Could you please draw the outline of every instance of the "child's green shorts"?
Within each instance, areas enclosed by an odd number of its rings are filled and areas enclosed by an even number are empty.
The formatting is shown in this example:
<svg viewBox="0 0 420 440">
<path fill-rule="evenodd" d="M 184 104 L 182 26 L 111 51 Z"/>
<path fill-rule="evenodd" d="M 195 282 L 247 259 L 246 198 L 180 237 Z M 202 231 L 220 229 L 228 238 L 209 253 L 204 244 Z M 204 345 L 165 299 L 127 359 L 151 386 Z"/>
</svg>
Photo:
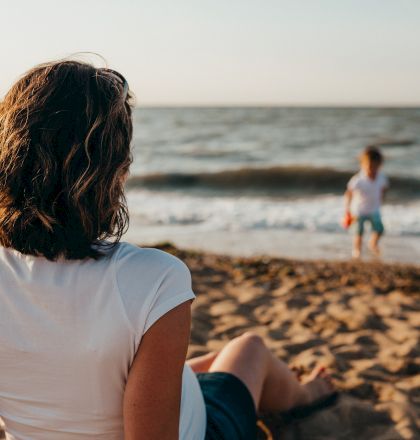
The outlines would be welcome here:
<svg viewBox="0 0 420 440">
<path fill-rule="evenodd" d="M 362 215 L 359 215 L 356 222 L 356 231 L 357 235 L 364 235 L 364 224 L 367 222 L 371 224 L 371 229 L 380 235 L 384 233 L 384 228 L 381 217 L 380 212 L 374 212 L 374 213 Z"/>
</svg>

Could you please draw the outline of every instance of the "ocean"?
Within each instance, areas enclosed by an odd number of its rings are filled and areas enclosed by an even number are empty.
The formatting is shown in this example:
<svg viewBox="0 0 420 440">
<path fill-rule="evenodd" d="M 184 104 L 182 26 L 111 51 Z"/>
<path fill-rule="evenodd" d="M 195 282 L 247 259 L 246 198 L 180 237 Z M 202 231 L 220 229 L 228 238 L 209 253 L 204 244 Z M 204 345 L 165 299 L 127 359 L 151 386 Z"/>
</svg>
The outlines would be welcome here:
<svg viewBox="0 0 420 440">
<path fill-rule="evenodd" d="M 390 179 L 391 186 L 382 211 L 388 244 L 384 241 L 385 258 L 390 260 L 420 262 L 420 205 L 420 109 L 372 108 L 292 108 L 137 108 L 134 112 L 133 164 L 127 186 L 127 197 L 131 218 L 128 238 L 137 242 L 172 241 L 176 244 L 218 252 L 323 258 L 347 258 L 350 251 L 350 233 L 341 229 L 340 222 L 343 211 L 343 194 L 348 180 L 358 169 L 358 155 L 367 144 L 379 145 L 385 156 L 383 171 Z"/>
</svg>

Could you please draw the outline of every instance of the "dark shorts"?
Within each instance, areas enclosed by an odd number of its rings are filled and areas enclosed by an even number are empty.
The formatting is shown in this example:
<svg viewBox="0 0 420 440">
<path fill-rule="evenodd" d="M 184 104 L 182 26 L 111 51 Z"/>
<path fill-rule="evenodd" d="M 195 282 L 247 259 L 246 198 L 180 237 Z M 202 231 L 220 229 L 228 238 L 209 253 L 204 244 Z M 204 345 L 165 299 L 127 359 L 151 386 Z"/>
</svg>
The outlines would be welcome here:
<svg viewBox="0 0 420 440">
<path fill-rule="evenodd" d="M 364 235 L 364 226 L 365 222 L 370 223 L 372 230 L 381 235 L 384 233 L 384 227 L 382 221 L 381 216 L 379 212 L 375 212 L 373 213 L 364 215 L 360 215 L 357 219 L 356 225 L 357 225 L 356 231 L 357 235 Z"/>
<path fill-rule="evenodd" d="M 238 378 L 232 374 L 221 372 L 214 372 L 212 373 L 197 373 L 197 377 L 203 394 L 206 407 L 207 419 L 206 440 L 255 440 L 257 435 L 257 415 L 252 396 L 244 383 Z"/>
</svg>

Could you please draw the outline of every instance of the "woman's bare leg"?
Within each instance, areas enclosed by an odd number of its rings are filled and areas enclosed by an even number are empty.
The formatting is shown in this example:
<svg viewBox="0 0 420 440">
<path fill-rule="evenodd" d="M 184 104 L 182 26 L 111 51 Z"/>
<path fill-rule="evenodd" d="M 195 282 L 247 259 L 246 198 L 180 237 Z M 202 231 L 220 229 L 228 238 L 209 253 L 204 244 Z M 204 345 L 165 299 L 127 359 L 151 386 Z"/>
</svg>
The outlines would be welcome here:
<svg viewBox="0 0 420 440">
<path fill-rule="evenodd" d="M 214 361 L 218 355 L 219 352 L 214 351 L 214 352 L 207 353 L 207 354 L 195 357 L 188 360 L 186 362 L 192 369 L 195 373 L 202 372 L 207 372 Z"/>
<path fill-rule="evenodd" d="M 303 385 L 299 383 L 295 375 L 285 363 L 275 357 L 268 349 L 260 337 L 251 333 L 247 333 L 231 341 L 223 348 L 209 368 L 210 372 L 222 371 L 234 374 L 246 384 L 252 396 L 257 409 L 263 411 L 283 411 L 288 410 L 296 406 L 308 404 L 320 398 L 328 396 L 334 391 L 329 378 L 325 373 L 320 372 L 307 383 Z"/>
</svg>

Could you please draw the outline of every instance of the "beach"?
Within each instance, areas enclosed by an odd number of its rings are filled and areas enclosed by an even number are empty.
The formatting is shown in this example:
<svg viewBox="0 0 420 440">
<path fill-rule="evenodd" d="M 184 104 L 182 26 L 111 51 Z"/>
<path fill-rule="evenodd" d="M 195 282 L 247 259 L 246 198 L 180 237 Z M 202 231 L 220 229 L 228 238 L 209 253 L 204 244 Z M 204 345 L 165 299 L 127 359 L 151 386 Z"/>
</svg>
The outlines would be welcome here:
<svg viewBox="0 0 420 440">
<path fill-rule="evenodd" d="M 382 172 L 389 178 L 390 186 L 381 209 L 385 232 L 382 247 L 382 257 L 387 262 L 420 263 L 420 108 L 367 108 L 253 107 L 195 108 L 176 108 L 136 108 L 134 114 L 133 163 L 127 185 L 127 200 L 130 213 L 130 226 L 125 239 L 137 243 L 170 241 L 180 247 L 240 256 L 270 255 L 274 257 L 346 260 L 351 256 L 351 241 L 354 230 L 344 230 L 341 225 L 344 209 L 343 193 L 349 180 L 359 169 L 358 156 L 366 145 L 379 145 L 385 157 Z"/>
<path fill-rule="evenodd" d="M 302 368 L 308 372 L 317 365 L 327 366 L 341 395 L 336 406 L 322 410 L 303 420 L 290 419 L 285 415 L 266 415 L 263 419 L 275 439 L 338 440 L 383 440 L 416 439 L 420 438 L 420 347 L 419 340 L 420 318 L 420 266 L 374 263 L 336 262 L 319 260 L 297 260 L 262 257 L 245 258 L 182 250 L 167 244 L 157 246 L 178 256 L 192 271 L 193 287 L 197 297 L 193 304 L 192 333 L 188 357 L 220 349 L 230 339 L 246 331 L 252 331 L 262 336 L 274 353 L 293 367 Z M 268 438 L 261 430 L 259 439 Z"/>
<path fill-rule="evenodd" d="M 253 331 L 262 336 L 273 352 L 292 366 L 308 373 L 316 366 L 327 366 L 341 395 L 336 405 L 299 420 L 296 414 L 264 415 L 259 440 L 391 440 L 420 438 L 420 203 L 420 108 L 239 107 L 211 108 L 185 108 L 139 108 L 135 113 L 134 163 L 126 186 L 131 225 L 124 239 L 142 245 L 171 242 L 163 248 L 184 260 L 192 271 L 193 286 L 198 298 L 194 301 L 190 357 L 218 350 L 230 339 L 246 331 Z M 389 178 L 390 186 L 381 209 L 385 232 L 380 244 L 381 259 L 373 257 L 365 247 L 361 261 L 351 261 L 351 246 L 354 229 L 344 230 L 340 224 L 344 210 L 343 194 L 349 180 L 359 169 L 359 153 L 368 145 L 378 145 L 385 157 L 382 172 Z"/>
<path fill-rule="evenodd" d="M 250 330 L 262 336 L 274 353 L 293 367 L 301 369 L 307 374 L 318 365 L 328 367 L 341 394 L 338 403 L 301 420 L 290 414 L 263 415 L 262 421 L 272 437 L 262 431 L 258 440 L 379 440 L 420 439 L 420 137 L 420 108 L 235 107 L 215 108 L 134 108 L 133 162 L 126 185 L 126 196 L 131 222 L 123 240 L 151 247 L 163 242 L 173 243 L 159 247 L 180 257 L 191 269 L 196 299 L 193 304 L 192 330 L 189 357 L 220 349 L 229 339 Z M 386 233 L 380 242 L 381 258 L 374 258 L 365 248 L 361 261 L 351 261 L 352 230 L 344 230 L 341 224 L 344 208 L 343 194 L 349 179 L 359 170 L 358 155 L 369 144 L 379 145 L 385 156 L 383 171 L 390 179 L 390 187 L 381 210 Z"/>
</svg>

